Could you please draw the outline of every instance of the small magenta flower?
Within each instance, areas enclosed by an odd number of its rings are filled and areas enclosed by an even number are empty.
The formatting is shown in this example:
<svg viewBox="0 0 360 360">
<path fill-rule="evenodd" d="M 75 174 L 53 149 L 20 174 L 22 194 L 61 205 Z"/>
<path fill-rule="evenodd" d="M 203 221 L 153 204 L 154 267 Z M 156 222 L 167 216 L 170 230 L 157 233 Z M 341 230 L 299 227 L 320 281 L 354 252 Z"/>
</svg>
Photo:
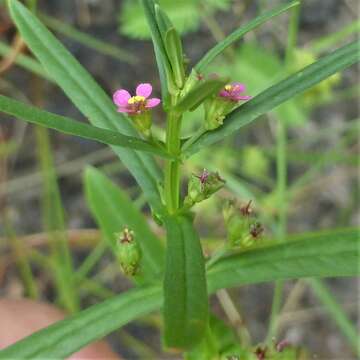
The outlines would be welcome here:
<svg viewBox="0 0 360 360">
<path fill-rule="evenodd" d="M 245 85 L 238 82 L 234 82 L 226 85 L 217 95 L 208 101 L 205 105 L 205 130 L 213 130 L 217 128 L 222 125 L 226 115 L 233 111 L 237 107 L 239 102 L 251 99 L 253 97 L 246 95 L 241 94 L 246 90 Z"/>
<path fill-rule="evenodd" d="M 123 113 L 128 113 L 131 117 L 137 130 L 141 133 L 146 137 L 151 137 L 151 129 L 152 121 L 151 114 L 149 110 L 155 107 L 160 104 L 161 100 L 157 98 L 149 98 L 152 92 L 152 85 L 148 83 L 142 83 L 137 86 L 136 91 L 136 95 L 132 96 L 127 90 L 121 89 L 117 90 L 113 95 L 113 101 L 118 107 L 117 111 Z"/>
<path fill-rule="evenodd" d="M 143 113 L 150 109 L 155 107 L 159 105 L 161 101 L 159 98 L 149 98 L 152 92 L 152 85 L 148 83 L 142 83 L 137 86 L 136 91 L 136 96 L 132 96 L 127 90 L 121 89 L 116 91 L 113 96 L 113 101 L 118 107 L 117 111 L 131 115 L 138 115 Z"/>
<path fill-rule="evenodd" d="M 234 102 L 238 102 L 243 100 L 247 100 L 251 99 L 251 96 L 245 95 L 241 95 L 246 89 L 245 85 L 241 83 L 237 82 L 235 82 L 225 86 L 220 92 L 219 95 L 221 97 Z"/>
</svg>

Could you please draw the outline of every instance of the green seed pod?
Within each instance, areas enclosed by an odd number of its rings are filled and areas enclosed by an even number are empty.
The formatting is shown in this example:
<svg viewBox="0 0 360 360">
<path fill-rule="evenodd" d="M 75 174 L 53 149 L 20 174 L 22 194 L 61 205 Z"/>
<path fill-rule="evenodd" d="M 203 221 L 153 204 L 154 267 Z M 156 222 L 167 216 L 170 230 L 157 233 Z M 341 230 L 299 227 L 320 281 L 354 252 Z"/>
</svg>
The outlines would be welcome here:
<svg viewBox="0 0 360 360">
<path fill-rule="evenodd" d="M 130 276 L 134 276 L 138 271 L 141 258 L 141 250 L 137 242 L 134 237 L 134 233 L 126 227 L 120 235 L 119 240 L 117 244 L 117 254 L 123 271 L 125 275 Z"/>
<path fill-rule="evenodd" d="M 133 120 L 134 125 L 138 131 L 144 135 L 145 137 L 149 137 L 151 133 L 150 131 L 152 124 L 152 120 L 151 113 L 148 111 L 144 111 L 143 113 L 137 114 L 131 116 Z"/>
<path fill-rule="evenodd" d="M 205 106 L 205 119 L 204 126 L 206 130 L 214 130 L 222 125 L 226 115 L 234 108 L 233 104 L 229 102 L 224 100 L 217 96 L 207 100 Z"/>
<path fill-rule="evenodd" d="M 221 178 L 217 172 L 208 172 L 205 168 L 203 173 L 199 176 L 193 174 L 189 182 L 188 187 L 188 194 L 184 201 L 184 206 L 190 207 L 197 203 L 207 199 L 213 194 L 222 188 L 225 184 L 225 180 Z"/>
</svg>

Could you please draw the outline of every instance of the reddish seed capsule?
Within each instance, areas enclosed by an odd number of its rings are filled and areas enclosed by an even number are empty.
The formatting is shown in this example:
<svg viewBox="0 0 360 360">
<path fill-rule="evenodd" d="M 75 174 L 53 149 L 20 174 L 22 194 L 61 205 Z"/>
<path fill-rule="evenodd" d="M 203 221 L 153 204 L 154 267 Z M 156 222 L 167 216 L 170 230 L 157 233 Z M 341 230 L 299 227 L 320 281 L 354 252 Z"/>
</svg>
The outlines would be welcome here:
<svg viewBox="0 0 360 360">
<path fill-rule="evenodd" d="M 287 347 L 290 345 L 288 341 L 284 340 L 283 340 L 279 342 L 275 345 L 276 351 L 281 352 Z"/>
<path fill-rule="evenodd" d="M 252 212 L 252 210 L 251 206 L 252 200 L 250 200 L 247 204 L 247 205 L 241 207 L 240 210 L 241 214 L 244 216 L 250 216 Z"/>
<path fill-rule="evenodd" d="M 265 360 L 266 358 L 267 349 L 266 347 L 262 348 L 263 347 L 257 347 L 257 349 L 255 351 L 255 355 L 256 355 L 258 360 Z"/>
<path fill-rule="evenodd" d="M 250 226 L 250 233 L 253 238 L 257 238 L 263 233 L 264 229 L 260 222 L 256 222 Z"/>
</svg>

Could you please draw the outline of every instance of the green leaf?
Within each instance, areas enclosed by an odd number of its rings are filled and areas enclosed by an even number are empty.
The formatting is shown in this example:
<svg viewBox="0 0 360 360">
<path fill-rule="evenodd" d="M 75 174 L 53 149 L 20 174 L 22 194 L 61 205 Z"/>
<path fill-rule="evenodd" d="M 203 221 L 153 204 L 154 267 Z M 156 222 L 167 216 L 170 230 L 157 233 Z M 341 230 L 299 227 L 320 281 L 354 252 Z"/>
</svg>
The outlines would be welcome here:
<svg viewBox="0 0 360 360">
<path fill-rule="evenodd" d="M 88 167 L 85 173 L 85 177 L 84 181 L 87 201 L 90 208 L 107 241 L 110 248 L 116 257 L 116 240 L 115 233 L 121 232 L 126 225 L 134 232 L 142 251 L 142 258 L 140 266 L 141 276 L 145 278 L 147 282 L 155 281 L 162 272 L 164 260 L 164 248 L 159 239 L 153 233 L 150 229 L 144 217 L 134 205 L 132 201 L 122 189 L 117 186 L 107 178 L 104 174 L 92 167 Z"/>
<path fill-rule="evenodd" d="M 228 115 L 224 121 L 224 125 L 213 131 L 206 133 L 188 147 L 184 143 L 184 155 L 190 155 L 200 150 L 204 147 L 221 140 L 256 119 L 260 116 L 318 83 L 337 72 L 342 70 L 358 62 L 360 58 L 359 45 L 358 41 L 353 42 L 344 46 L 294 74 L 282 81 L 264 91 L 254 98 L 238 108 Z"/>
<path fill-rule="evenodd" d="M 10 0 L 8 4 L 11 16 L 25 42 L 46 70 L 70 99 L 89 120 L 95 126 L 112 130 L 117 130 L 125 135 L 137 137 L 135 130 L 126 117 L 117 113 L 110 99 L 89 74 L 66 49 L 46 28 L 38 19 L 17 0 Z M 149 154 L 136 152 L 127 148 L 113 147 L 114 151 L 118 154 L 124 164 L 128 168 L 143 190 L 152 207 L 159 212 L 163 212 L 163 206 L 158 189 L 158 182 L 161 177 L 160 171 L 154 160 Z"/>
<path fill-rule="evenodd" d="M 143 140 L 138 138 L 122 135 L 121 133 L 93 126 L 73 120 L 69 118 L 44 111 L 32 106 L 27 105 L 7 97 L 0 95 L 0 111 L 32 123 L 44 126 L 68 134 L 97 141 L 105 144 L 114 145 L 154 153 L 167 158 L 173 158 L 166 151 L 154 146 Z"/>
<path fill-rule="evenodd" d="M 197 30 L 201 22 L 202 8 L 201 8 L 203 0 L 183 0 L 179 1 L 169 0 L 159 0 L 158 3 L 161 7 L 168 15 L 175 27 L 179 32 L 181 34 Z M 139 39 L 148 39 L 151 37 L 149 29 L 146 24 L 146 21 L 141 7 L 137 1 L 131 0 L 124 1 L 119 15 L 120 29 L 121 33 L 132 38 Z M 231 0 L 207 0 L 206 3 L 207 7 L 212 13 L 217 10 L 228 10 L 231 5 Z"/>
<path fill-rule="evenodd" d="M 289 239 L 289 243 L 272 244 L 265 248 L 259 249 L 250 249 L 245 252 L 228 256 L 219 260 L 209 270 L 207 275 L 210 293 L 222 288 L 286 279 L 314 277 L 349 276 L 356 276 L 360 274 L 358 249 L 360 242 L 358 229 L 345 229 L 309 234 L 305 234 Z M 0 352 L 0 359 L 19 358 L 25 359 L 64 358 L 92 342 L 103 337 L 131 321 L 160 308 L 162 301 L 161 286 L 134 290 L 117 296 L 100 304 L 95 305 L 68 319 L 59 322 L 33 334 Z"/>
<path fill-rule="evenodd" d="M 164 287 L 164 341 L 166 346 L 170 348 L 183 349 L 187 349 L 200 342 L 204 336 L 207 325 L 208 317 L 208 299 L 206 287 L 205 270 L 204 260 L 199 238 L 196 231 L 193 227 L 192 220 L 187 217 L 169 217 L 166 219 L 167 237 L 166 266 L 165 270 Z"/>
<path fill-rule="evenodd" d="M 154 8 L 155 12 L 155 18 L 159 29 L 166 54 L 169 64 L 171 68 L 171 73 L 168 74 L 168 76 L 175 84 L 168 84 L 170 90 L 174 86 L 174 90 L 182 88 L 185 80 L 184 59 L 181 40 L 174 26 L 171 22 L 166 13 L 162 10 L 158 4 L 155 4 Z"/>
<path fill-rule="evenodd" d="M 191 111 L 195 110 L 204 100 L 217 93 L 228 83 L 229 79 L 225 78 L 211 78 L 209 79 L 201 80 L 182 98 L 179 101 L 173 110 L 182 113 L 189 110 Z"/>
<path fill-rule="evenodd" d="M 65 214 L 62 201 L 53 159 L 49 135 L 47 129 L 40 127 L 35 127 L 37 146 L 38 159 L 42 175 L 43 184 L 42 185 L 41 210 L 43 221 L 43 226 L 49 238 L 50 258 L 52 265 L 51 269 L 53 272 L 55 287 L 59 303 L 68 311 L 72 313 L 80 310 L 80 304 L 75 282 L 74 271 L 66 230 Z"/>
<path fill-rule="evenodd" d="M 319 53 L 328 49 L 335 45 L 343 39 L 348 37 L 354 33 L 360 33 L 360 20 L 357 19 L 351 23 L 343 27 L 338 31 L 329 33 L 329 35 L 320 37 L 319 39 L 311 42 L 309 46 L 310 51 L 317 53 Z"/>
<path fill-rule="evenodd" d="M 208 284 L 211 292 L 221 288 L 227 288 L 236 286 L 240 284 L 251 284 L 270 281 L 309 277 L 354 276 L 360 273 L 358 265 L 359 259 L 358 248 L 360 244 L 360 237 L 357 229 L 346 229 L 298 235 L 289 238 L 287 242 L 268 246 L 243 252 L 231 253 L 214 263 L 208 270 Z"/>
<path fill-rule="evenodd" d="M 155 11 L 155 4 L 153 0 L 142 0 L 142 4 L 145 14 L 148 25 L 150 29 L 153 45 L 161 83 L 161 88 L 163 100 L 165 107 L 168 100 L 168 93 L 172 83 L 172 72 L 170 63 L 164 45 L 163 40 L 163 36 L 162 31 L 165 31 L 165 28 L 160 29 L 159 25 L 166 27 L 166 23 L 157 24 L 157 21 Z"/>
<path fill-rule="evenodd" d="M 104 302 L 91 307 L 65 320 L 56 323 L 44 329 L 39 331 L 4 350 L 0 351 L 0 359 L 39 359 L 64 359 L 83 347 L 87 344 L 103 337 L 131 321 L 141 316 L 158 309 L 161 305 L 162 299 L 160 287 L 151 287 L 132 290 Z"/>
<path fill-rule="evenodd" d="M 185 76 L 184 66 L 183 61 L 184 61 L 181 40 L 175 28 L 171 28 L 166 32 L 165 37 L 165 46 L 168 56 L 172 69 L 174 80 L 178 88 L 182 88 L 184 84 Z"/>
<path fill-rule="evenodd" d="M 53 17 L 48 16 L 44 14 L 41 14 L 41 20 L 43 20 L 45 24 L 55 31 L 64 35 L 70 38 L 87 47 L 105 55 L 111 56 L 116 59 L 130 64 L 134 64 L 138 63 L 138 58 L 132 54 L 116 46 L 110 44 L 86 33 L 78 30 L 72 26 L 68 24 Z"/>
<path fill-rule="evenodd" d="M 51 77 L 46 73 L 40 63 L 32 58 L 30 56 L 19 53 L 14 60 L 16 64 L 25 69 L 49 81 L 53 81 Z M 12 48 L 5 43 L 4 43 L 0 41 L 0 55 L 7 56 L 12 50 Z"/>
<path fill-rule="evenodd" d="M 348 340 L 349 344 L 357 355 L 359 358 L 360 354 L 360 349 L 359 336 L 356 327 L 347 316 L 347 315 L 340 305 L 332 295 L 330 291 L 324 283 L 318 279 L 308 279 L 307 281 L 311 286 L 315 294 L 323 304 L 339 328 Z"/>
<path fill-rule="evenodd" d="M 209 64 L 213 60 L 227 48 L 242 37 L 247 33 L 272 18 L 279 15 L 284 12 L 295 6 L 298 6 L 300 0 L 294 0 L 296 1 L 291 1 L 287 4 L 278 6 L 274 9 L 261 15 L 250 22 L 244 26 L 236 30 L 232 33 L 210 50 L 207 53 L 198 63 L 195 67 L 196 70 L 201 73 Z"/>
</svg>

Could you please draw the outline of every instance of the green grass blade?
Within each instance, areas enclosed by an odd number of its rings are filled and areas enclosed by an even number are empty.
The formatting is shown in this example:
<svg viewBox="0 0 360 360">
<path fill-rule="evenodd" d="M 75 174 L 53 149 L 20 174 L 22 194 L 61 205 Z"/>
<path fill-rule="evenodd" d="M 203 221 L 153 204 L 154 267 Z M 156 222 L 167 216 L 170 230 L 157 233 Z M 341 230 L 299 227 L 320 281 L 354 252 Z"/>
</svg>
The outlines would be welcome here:
<svg viewBox="0 0 360 360">
<path fill-rule="evenodd" d="M 38 19 L 17 0 L 10 0 L 8 4 L 11 16 L 19 31 L 26 43 L 45 69 L 62 89 L 69 98 L 89 120 L 95 126 L 112 130 L 117 130 L 125 135 L 137 137 L 136 131 L 130 123 L 128 118 L 117 113 L 115 107 L 110 99 L 90 75 L 67 50 L 46 28 Z M 161 173 L 153 158 L 149 154 L 136 152 L 132 150 L 113 146 L 114 151 L 118 154 L 124 164 L 131 172 L 146 195 L 147 200 L 156 211 L 163 212 L 163 207 L 158 189 L 158 183 L 161 178 Z"/>
<path fill-rule="evenodd" d="M 53 161 L 50 141 L 47 129 L 40 127 L 35 128 L 37 143 L 38 157 L 42 173 L 43 181 L 42 208 L 43 223 L 45 230 L 49 235 L 50 258 L 53 268 L 56 289 L 60 304 L 68 311 L 72 313 L 78 311 L 80 306 L 76 286 L 72 260 L 65 228 L 65 216 Z"/>
<path fill-rule="evenodd" d="M 228 115 L 224 121 L 224 125 L 214 131 L 208 132 L 201 136 L 198 140 L 188 147 L 184 143 L 184 154 L 188 156 L 200 150 L 204 147 L 219 141 L 260 117 L 260 116 L 304 91 L 319 83 L 328 77 L 358 62 L 360 58 L 360 53 L 359 42 L 355 41 L 342 47 L 289 77 L 264 91 L 254 98 L 238 108 Z"/>
<path fill-rule="evenodd" d="M 226 78 L 217 78 L 215 79 L 207 79 L 202 81 L 191 89 L 177 104 L 174 109 L 174 111 L 178 111 L 180 113 L 187 111 L 192 111 L 196 109 L 205 99 L 213 95 L 218 93 L 225 84 L 230 80 Z"/>
<path fill-rule="evenodd" d="M 38 331 L 32 335 L 0 352 L 0 359 L 53 359 L 66 358 L 70 355 L 95 339 L 101 338 L 131 321 L 152 311 L 159 309 L 162 299 L 160 287 L 151 287 L 132 290 L 111 299 L 88 309 L 65 320 L 57 323 L 43 330 Z"/>
<path fill-rule="evenodd" d="M 173 79 L 169 80 L 172 74 L 171 67 L 165 48 L 160 30 L 156 20 L 155 9 L 155 4 L 153 0 L 141 0 L 142 6 L 143 6 L 147 22 L 149 26 L 153 43 L 155 55 L 159 73 L 161 84 L 162 96 L 164 101 L 166 102 L 168 97 L 168 83 Z"/>
<path fill-rule="evenodd" d="M 19 273 L 20 279 L 22 280 L 26 296 L 35 300 L 39 300 L 39 292 L 38 285 L 34 276 L 29 256 L 27 256 L 26 251 L 27 244 L 20 240 L 17 235 L 10 221 L 9 217 L 6 213 L 2 216 L 2 220 L 0 224 L 2 224 L 3 228 L 13 254 L 14 259 Z"/>
<path fill-rule="evenodd" d="M 21 54 L 16 55 L 15 63 L 21 67 L 37 75 L 46 79 L 46 80 L 53 81 L 50 76 L 46 73 L 40 63 L 29 56 Z M 12 48 L 6 44 L 0 41 L 0 55 L 7 56 L 12 50 Z"/>
<path fill-rule="evenodd" d="M 87 202 L 108 243 L 109 247 L 113 252 L 116 258 L 116 242 L 115 233 L 121 232 L 126 225 L 134 232 L 142 251 L 141 272 L 140 278 L 145 278 L 147 282 L 153 281 L 159 277 L 162 272 L 164 259 L 164 248 L 160 241 L 150 229 L 143 216 L 135 206 L 127 194 L 123 191 L 98 170 L 94 168 L 88 167 L 85 173 L 85 186 Z"/>
<path fill-rule="evenodd" d="M 69 118 L 38 109 L 7 97 L 0 95 L 0 111 L 32 123 L 56 130 L 68 134 L 77 136 L 88 139 L 94 140 L 105 144 L 118 146 L 149 152 L 168 158 L 173 158 L 165 151 L 139 138 L 122 135 L 121 133 L 75 121 Z"/>
<path fill-rule="evenodd" d="M 326 308 L 344 335 L 345 335 L 356 354 L 360 357 L 360 347 L 359 336 L 354 325 L 350 321 L 346 315 L 341 307 L 334 298 L 323 282 L 318 279 L 313 278 L 308 280 L 308 281 L 316 295 Z"/>
<path fill-rule="evenodd" d="M 166 265 L 164 283 L 164 341 L 166 346 L 170 348 L 183 349 L 188 349 L 201 341 L 205 333 L 208 319 L 208 301 L 206 285 L 205 270 L 204 260 L 199 238 L 192 224 L 192 220 L 186 217 L 170 217 L 166 218 L 167 238 Z"/>
<path fill-rule="evenodd" d="M 288 3 L 284 5 L 280 5 L 272 10 L 265 13 L 256 18 L 244 26 L 236 30 L 232 33 L 210 50 L 207 53 L 198 63 L 195 68 L 199 73 L 203 72 L 208 65 L 219 55 L 235 42 L 237 41 L 247 33 L 252 30 L 264 23 L 272 18 L 277 16 L 295 6 L 299 5 L 299 0 L 295 0 Z"/>
<path fill-rule="evenodd" d="M 116 59 L 127 63 L 133 65 L 138 63 L 138 59 L 130 53 L 117 47 L 100 40 L 95 37 L 83 32 L 78 30 L 72 26 L 61 21 L 53 17 L 42 14 L 41 13 L 40 17 L 44 22 L 45 24 L 56 32 L 60 33 L 76 41 L 81 44 L 102 54 L 107 55 Z"/>
<path fill-rule="evenodd" d="M 211 291 L 236 286 L 240 284 L 248 284 L 278 280 L 283 280 L 295 278 L 310 277 L 353 276 L 357 275 L 360 271 L 358 267 L 359 257 L 358 249 L 360 241 L 358 229 L 341 230 L 299 235 L 289 238 L 287 242 L 238 253 L 231 253 L 212 265 L 208 271 L 209 287 Z"/>
<path fill-rule="evenodd" d="M 309 47 L 311 52 L 319 53 L 326 50 L 335 45 L 343 39 L 348 37 L 354 33 L 360 33 L 360 20 L 355 20 L 355 21 L 336 32 L 332 32 L 330 35 L 321 37 L 321 38 L 310 43 Z"/>
<path fill-rule="evenodd" d="M 209 270 L 207 275 L 209 290 L 212 293 L 221 288 L 252 284 L 283 279 L 289 279 L 313 277 L 346 276 L 354 276 L 359 275 L 358 263 L 359 259 L 358 247 L 360 242 L 358 229 L 345 229 L 309 234 L 305 234 L 289 239 L 289 243 L 279 244 L 274 244 L 262 249 L 250 249 L 245 252 L 228 256 L 219 260 Z M 19 358 L 27 359 L 64 358 L 90 343 L 105 336 L 129 322 L 161 307 L 162 303 L 162 292 L 160 287 L 140 288 L 117 296 L 100 304 L 95 305 L 68 319 L 59 322 L 35 333 L 0 352 L 0 359 Z"/>
</svg>

